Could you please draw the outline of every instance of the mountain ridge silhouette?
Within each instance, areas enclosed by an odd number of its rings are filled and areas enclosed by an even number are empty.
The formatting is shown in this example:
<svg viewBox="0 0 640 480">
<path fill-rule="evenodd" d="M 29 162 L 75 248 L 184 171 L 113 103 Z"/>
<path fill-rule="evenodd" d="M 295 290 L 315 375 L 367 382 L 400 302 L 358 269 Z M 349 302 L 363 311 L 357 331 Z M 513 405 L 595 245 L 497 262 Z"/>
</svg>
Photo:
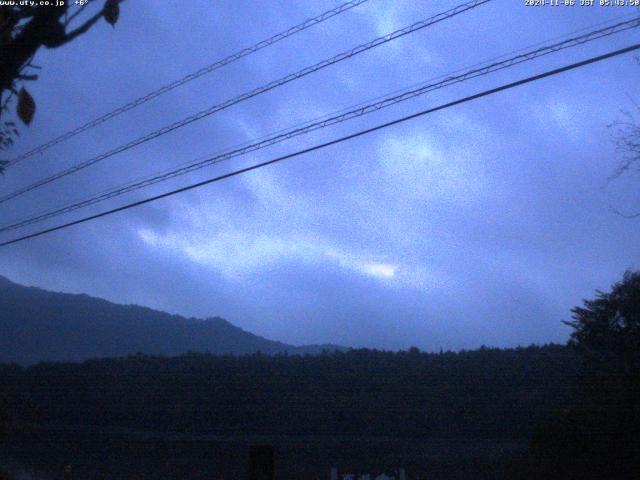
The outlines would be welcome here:
<svg viewBox="0 0 640 480">
<path fill-rule="evenodd" d="M 16 363 L 28 365 L 42 361 L 80 361 L 92 358 L 125 356 L 140 353 L 172 356 L 190 352 L 207 352 L 215 354 L 251 354 L 259 351 L 266 354 L 318 354 L 325 350 L 346 350 L 345 347 L 329 344 L 296 346 L 265 338 L 244 330 L 219 316 L 205 319 L 189 318 L 137 305 L 122 305 L 89 295 L 54 292 L 38 288 L 20 285 L 0 275 L 0 363 Z"/>
</svg>

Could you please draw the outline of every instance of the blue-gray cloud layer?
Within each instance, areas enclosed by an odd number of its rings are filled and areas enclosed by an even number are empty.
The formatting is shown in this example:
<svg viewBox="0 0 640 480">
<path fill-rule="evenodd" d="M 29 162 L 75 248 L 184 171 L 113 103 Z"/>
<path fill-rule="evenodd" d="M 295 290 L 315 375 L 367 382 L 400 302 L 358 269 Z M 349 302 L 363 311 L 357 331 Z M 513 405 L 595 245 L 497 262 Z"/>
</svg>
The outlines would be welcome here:
<svg viewBox="0 0 640 480">
<path fill-rule="evenodd" d="M 332 342 L 360 346 L 396 348 L 414 345 L 427 349 L 523 344 L 566 340 L 569 308 L 614 282 L 626 268 L 639 268 L 640 236 L 638 222 L 612 214 L 610 205 L 629 212 L 640 211 L 638 178 L 605 184 L 620 159 L 606 129 L 637 96 L 638 65 L 630 55 L 448 110 L 344 144 L 128 212 L 1 249 L 2 273 L 16 281 L 56 290 L 90 293 L 123 303 L 137 303 L 187 315 L 223 317 L 258 334 L 292 343 Z M 1 207 L 3 223 L 221 150 L 295 124 L 632 11 L 607 8 L 528 8 L 510 0 L 500 0 L 379 48 L 122 154 Z M 19 148 L 25 150 L 219 58 L 332 7 L 339 2 L 163 2 L 139 0 L 125 3 L 115 32 L 105 23 L 64 49 L 40 52 L 41 79 L 28 86 L 39 104 L 35 122 L 20 138 Z M 0 182 L 7 191 L 353 46 L 456 5 L 453 1 L 422 2 L 373 0 L 358 8 L 195 82 L 13 168 Z M 640 36 L 634 31 L 441 91 L 397 107 L 183 177 L 115 201 L 115 205 L 291 151 L 501 83 L 632 43 Z"/>
</svg>

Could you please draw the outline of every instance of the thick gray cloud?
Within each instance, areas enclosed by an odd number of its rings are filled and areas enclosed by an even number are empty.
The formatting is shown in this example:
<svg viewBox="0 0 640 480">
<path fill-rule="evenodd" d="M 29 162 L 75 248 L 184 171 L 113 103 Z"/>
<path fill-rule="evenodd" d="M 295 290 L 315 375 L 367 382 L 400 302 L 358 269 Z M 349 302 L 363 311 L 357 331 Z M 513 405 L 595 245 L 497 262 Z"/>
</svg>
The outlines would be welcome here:
<svg viewBox="0 0 640 480">
<path fill-rule="evenodd" d="M 1 273 L 19 282 L 56 290 L 87 293 L 123 303 L 137 303 L 190 316 L 221 316 L 257 334 L 292 343 L 332 342 L 371 347 L 472 348 L 482 344 L 502 346 L 565 340 L 569 331 L 560 321 L 568 318 L 571 307 L 617 280 L 626 268 L 639 268 L 640 232 L 637 221 L 614 215 L 609 206 L 638 212 L 640 178 L 605 183 L 619 160 L 606 127 L 631 105 L 640 68 L 630 55 L 461 106 L 218 184 L 0 250 Z M 500 0 L 406 37 L 220 113 L 1 206 L 3 223 L 199 158 L 298 123 L 623 14 L 633 10 L 592 7 L 525 8 L 522 1 Z M 29 86 L 39 105 L 33 127 L 23 130 L 19 148 L 25 150 L 230 53 L 332 7 L 340 2 L 161 2 L 140 0 L 125 4 L 116 30 L 103 24 L 64 49 L 40 52 L 41 79 Z M 208 76 L 16 166 L 0 181 L 7 191 L 375 37 L 457 5 L 453 2 L 373 1 Z M 537 72 L 638 41 L 638 32 L 633 31 L 437 92 L 376 114 L 319 132 L 111 201 L 113 206 L 279 155 Z"/>
</svg>

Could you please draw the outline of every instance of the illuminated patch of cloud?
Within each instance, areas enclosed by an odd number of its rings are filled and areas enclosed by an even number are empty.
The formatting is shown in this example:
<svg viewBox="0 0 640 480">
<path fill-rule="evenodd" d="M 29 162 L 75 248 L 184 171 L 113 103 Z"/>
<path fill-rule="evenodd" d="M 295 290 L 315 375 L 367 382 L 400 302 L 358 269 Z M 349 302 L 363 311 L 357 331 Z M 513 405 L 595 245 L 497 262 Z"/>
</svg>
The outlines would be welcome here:
<svg viewBox="0 0 640 480">
<path fill-rule="evenodd" d="M 407 266 L 389 260 L 383 255 L 364 254 L 349 252 L 310 238 L 298 237 L 280 237 L 264 235 L 251 236 L 238 231 L 228 230 L 215 235 L 193 234 L 181 234 L 177 233 L 161 234 L 150 229 L 138 229 L 138 236 L 149 247 L 180 255 L 198 264 L 212 268 L 229 278 L 240 278 L 252 274 L 261 269 L 282 261 L 292 261 L 339 267 L 344 271 L 359 275 L 376 279 L 390 286 L 420 289 L 428 289 L 437 286 L 436 276 L 426 274 L 426 269 Z"/>
</svg>

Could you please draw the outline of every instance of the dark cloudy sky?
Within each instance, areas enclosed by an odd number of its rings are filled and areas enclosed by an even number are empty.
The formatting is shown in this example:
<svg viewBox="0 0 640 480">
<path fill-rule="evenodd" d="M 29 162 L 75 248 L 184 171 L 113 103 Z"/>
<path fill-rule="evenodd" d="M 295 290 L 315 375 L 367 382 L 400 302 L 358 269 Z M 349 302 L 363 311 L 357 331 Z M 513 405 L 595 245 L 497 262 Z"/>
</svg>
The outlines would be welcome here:
<svg viewBox="0 0 640 480">
<path fill-rule="evenodd" d="M 221 316 L 257 334 L 295 344 L 330 342 L 356 346 L 403 348 L 412 345 L 425 349 L 509 346 L 567 340 L 570 309 L 598 289 L 607 289 L 628 268 L 640 268 L 640 223 L 612 213 L 612 207 L 630 213 L 640 211 L 640 176 L 606 182 L 620 160 L 607 127 L 637 100 L 640 65 L 629 55 L 446 110 L 308 155 L 133 210 L 0 249 L 0 273 L 17 282 L 57 291 L 86 293 L 120 303 L 135 303 L 189 316 Z M 299 123 L 519 49 L 634 12 L 632 8 L 524 7 L 524 0 L 496 0 L 470 12 L 398 40 L 243 103 L 0 206 L 0 221 L 5 223 L 237 145 Z M 17 154 L 216 60 L 340 4 L 337 0 L 292 1 L 194 0 L 187 2 L 125 1 L 115 30 L 103 22 L 71 45 L 37 54 L 42 78 L 27 85 L 39 105 L 35 121 L 21 134 Z M 0 190 L 7 192 L 146 133 L 359 44 L 457 5 L 460 1 L 371 0 L 357 8 L 200 79 L 12 168 L 0 180 Z M 525 76 L 637 42 L 640 34 L 634 30 L 421 97 L 416 100 L 176 179 L 63 218 L 68 220 L 264 160 Z"/>
</svg>

